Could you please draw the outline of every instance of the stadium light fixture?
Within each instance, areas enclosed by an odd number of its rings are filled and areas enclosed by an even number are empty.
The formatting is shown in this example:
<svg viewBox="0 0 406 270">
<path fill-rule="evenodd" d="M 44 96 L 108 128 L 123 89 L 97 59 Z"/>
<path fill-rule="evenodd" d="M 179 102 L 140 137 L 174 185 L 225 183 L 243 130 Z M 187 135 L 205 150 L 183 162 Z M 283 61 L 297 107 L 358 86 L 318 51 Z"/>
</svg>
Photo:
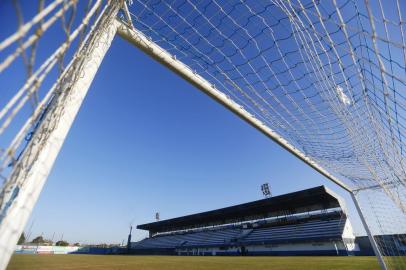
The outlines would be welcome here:
<svg viewBox="0 0 406 270">
<path fill-rule="evenodd" d="M 265 198 L 270 198 L 272 196 L 271 191 L 269 187 L 269 184 L 267 183 L 265 183 L 261 185 L 261 190 Z"/>
</svg>

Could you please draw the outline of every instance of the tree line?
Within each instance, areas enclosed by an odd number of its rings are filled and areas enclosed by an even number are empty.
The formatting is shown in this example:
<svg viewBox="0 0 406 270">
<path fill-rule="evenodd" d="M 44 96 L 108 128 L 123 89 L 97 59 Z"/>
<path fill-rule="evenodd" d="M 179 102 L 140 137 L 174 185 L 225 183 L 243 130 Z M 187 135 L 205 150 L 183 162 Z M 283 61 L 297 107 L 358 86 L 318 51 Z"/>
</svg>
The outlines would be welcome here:
<svg viewBox="0 0 406 270">
<path fill-rule="evenodd" d="M 27 242 L 27 240 L 24 232 L 23 232 L 20 237 L 17 244 L 19 245 L 28 244 L 47 245 L 64 246 L 68 246 L 70 245 L 69 242 L 68 242 L 64 240 L 60 240 L 54 243 L 53 241 L 48 239 L 44 239 L 43 236 L 38 236 L 34 238 L 31 242 Z M 75 243 L 72 245 L 76 246 L 80 246 L 80 244 L 79 243 Z"/>
</svg>

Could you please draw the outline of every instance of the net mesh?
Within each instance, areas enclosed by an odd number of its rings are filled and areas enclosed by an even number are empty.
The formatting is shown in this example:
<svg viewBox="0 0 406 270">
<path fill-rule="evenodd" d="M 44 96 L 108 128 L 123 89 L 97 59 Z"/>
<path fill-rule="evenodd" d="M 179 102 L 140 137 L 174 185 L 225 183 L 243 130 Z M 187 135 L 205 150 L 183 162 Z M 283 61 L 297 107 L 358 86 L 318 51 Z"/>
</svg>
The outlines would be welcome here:
<svg viewBox="0 0 406 270">
<path fill-rule="evenodd" d="M 43 174 L 43 178 L 47 175 L 46 170 L 30 171 L 38 157 L 39 151 L 44 145 L 40 139 L 47 137 L 57 125 L 53 124 L 43 125 L 45 119 L 48 112 L 54 112 L 58 97 L 69 94 L 69 84 L 84 73 L 77 72 L 61 83 L 62 79 L 66 74 L 72 59 L 79 61 L 86 59 L 86 55 L 79 54 L 78 49 L 92 46 L 86 40 L 91 28 L 100 17 L 99 14 L 106 9 L 103 1 L 65 1 L 59 0 L 51 1 L 23 2 L 15 0 L 2 3 L 0 10 L 0 24 L 8 26 L 0 28 L 0 83 L 1 87 L 0 104 L 0 269 L 4 269 L 13 250 L 35 201 L 38 193 L 42 186 L 40 181 L 34 181 L 38 186 L 33 186 L 33 182 L 26 184 L 24 180 L 27 175 Z M 59 111 L 53 114 L 53 119 L 57 119 Z"/>
<path fill-rule="evenodd" d="M 405 22 L 400 17 L 402 7 L 397 8 L 396 2 L 385 1 L 385 11 L 391 15 L 390 19 L 378 5 L 364 4 L 359 1 L 346 1 L 338 4 L 333 1 L 230 1 L 226 3 L 214 1 L 135 1 L 131 8 L 134 26 L 211 82 L 219 89 L 236 99 L 249 111 L 265 122 L 295 146 L 354 188 L 363 188 L 378 185 L 405 184 L 404 156 L 403 152 L 405 123 L 404 119 L 405 97 L 400 90 L 405 86 L 405 47 L 402 33 Z"/>
<path fill-rule="evenodd" d="M 97 1 L 56 0 L 45 4 L 43 0 L 38 1 L 38 10 L 30 14 L 28 22 L 24 22 L 24 11 L 30 13 L 33 2 L 23 5 L 16 0 L 4 6 L 7 11 L 15 10 L 16 29 L 0 30 L 0 36 L 6 35 L 0 42 L 0 85 L 6 86 L 0 104 L 0 174 L 2 179 L 0 193 L 0 269 L 5 269 L 20 234 L 35 203 L 63 142 L 97 70 L 115 35 L 118 25 L 115 19 L 123 2 L 95 0 Z M 4 13 L 4 17 L 0 17 L 12 25 L 12 13 Z"/>
<path fill-rule="evenodd" d="M 406 252 L 406 216 L 394 203 L 387 195 L 387 194 L 376 188 L 359 191 L 357 192 L 356 197 L 365 216 L 368 225 L 382 255 L 388 269 L 406 269 L 406 264 L 405 256 Z M 393 187 L 392 193 L 398 193 L 401 201 L 406 203 L 405 196 L 406 191 L 404 187 Z"/>
<path fill-rule="evenodd" d="M 24 10 L 18 1 L 5 4 L 5 10 L 11 13 L 15 10 L 15 16 L 9 15 L 2 19 L 18 18 L 17 22 L 10 21 L 8 25 L 15 25 L 16 29 L 9 29 L 11 34 L 7 33 L 6 29 L 1 31 L 2 36 L 5 35 L 0 43 L 0 84 L 8 87 L 2 90 L 0 102 L 0 176 L 5 186 L 9 175 L 42 118 L 50 101 L 54 94 L 57 78 L 64 72 L 67 61 L 71 59 L 76 51 L 82 44 L 84 37 L 93 21 L 101 9 L 103 1 L 87 1 L 80 4 L 76 1 L 54 1 L 45 7 L 44 1 L 39 0 L 37 13 L 28 21 L 24 22 Z"/>
<path fill-rule="evenodd" d="M 405 253 L 406 174 L 404 156 L 406 117 L 406 66 L 405 18 L 406 2 L 399 0 L 340 0 L 270 0 L 232 0 L 228 1 L 210 0 L 132 0 L 130 8 L 132 22 L 136 28 L 246 109 L 301 151 L 356 191 L 358 200 L 380 248 L 390 266 L 395 270 L 405 266 Z M 55 91 L 55 81 L 64 71 L 67 60 L 71 59 L 106 1 L 77 1 L 71 0 L 39 1 L 35 12 L 16 1 L 3 3 L 8 15 L 0 18 L 3 24 L 14 26 L 0 29 L 0 85 L 8 85 L 7 89 L 3 89 L 0 101 L 0 175 L 2 183 L 0 207 L 4 208 L 4 197 L 9 175 L 39 124 Z M 20 71 L 21 76 L 12 76 Z"/>
</svg>

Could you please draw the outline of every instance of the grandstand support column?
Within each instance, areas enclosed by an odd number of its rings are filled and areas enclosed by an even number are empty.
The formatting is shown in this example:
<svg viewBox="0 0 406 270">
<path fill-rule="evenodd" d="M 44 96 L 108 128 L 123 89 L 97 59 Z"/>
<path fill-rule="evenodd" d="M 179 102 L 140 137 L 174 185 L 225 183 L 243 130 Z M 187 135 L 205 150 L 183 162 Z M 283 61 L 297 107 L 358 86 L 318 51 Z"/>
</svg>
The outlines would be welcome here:
<svg viewBox="0 0 406 270">
<path fill-rule="evenodd" d="M 118 25 L 115 19 L 121 6 L 122 1 L 109 1 L 106 7 L 100 15 L 87 36 L 85 41 L 65 70 L 59 77 L 56 83 L 55 93 L 51 100 L 44 110 L 43 117 L 38 127 L 34 132 L 32 138 L 14 167 L 5 186 L 3 198 L 0 202 L 0 270 L 5 270 L 17 242 L 36 202 L 58 154 L 91 84 L 100 65 L 116 33 Z"/>
<path fill-rule="evenodd" d="M 269 138 L 274 141 L 301 160 L 342 188 L 350 192 L 352 191 L 346 184 L 326 170 L 314 160 L 298 149 L 272 129 L 249 112 L 242 106 L 234 101 L 222 92 L 218 90 L 215 86 L 192 70 L 186 65 L 168 52 L 152 41 L 141 32 L 122 23 L 121 24 L 118 29 L 118 33 L 121 37 L 129 42 L 180 76 L 198 89 L 218 102 Z"/>
<path fill-rule="evenodd" d="M 386 270 L 388 269 L 382 255 L 376 242 L 371 232 L 363 214 L 359 204 L 357 200 L 355 192 L 350 192 L 351 196 L 359 216 L 365 229 L 372 247 L 380 265 L 381 269 Z"/>
</svg>

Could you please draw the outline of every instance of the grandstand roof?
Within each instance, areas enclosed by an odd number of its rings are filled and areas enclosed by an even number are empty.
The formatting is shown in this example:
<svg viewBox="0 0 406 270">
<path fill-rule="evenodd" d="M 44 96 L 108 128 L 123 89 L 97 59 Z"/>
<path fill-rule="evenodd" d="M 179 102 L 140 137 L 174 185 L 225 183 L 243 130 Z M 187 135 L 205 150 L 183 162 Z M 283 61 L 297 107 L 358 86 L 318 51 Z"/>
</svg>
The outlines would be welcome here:
<svg viewBox="0 0 406 270">
<path fill-rule="evenodd" d="M 139 225 L 138 224 L 137 229 L 147 230 L 154 233 L 159 232 L 166 232 L 201 227 L 219 225 L 252 220 L 286 215 L 287 214 L 295 214 L 321 210 L 341 207 L 340 202 L 340 198 L 323 186 L 319 186 L 313 188 L 272 197 L 237 205 L 199 213 L 170 219 Z"/>
</svg>

